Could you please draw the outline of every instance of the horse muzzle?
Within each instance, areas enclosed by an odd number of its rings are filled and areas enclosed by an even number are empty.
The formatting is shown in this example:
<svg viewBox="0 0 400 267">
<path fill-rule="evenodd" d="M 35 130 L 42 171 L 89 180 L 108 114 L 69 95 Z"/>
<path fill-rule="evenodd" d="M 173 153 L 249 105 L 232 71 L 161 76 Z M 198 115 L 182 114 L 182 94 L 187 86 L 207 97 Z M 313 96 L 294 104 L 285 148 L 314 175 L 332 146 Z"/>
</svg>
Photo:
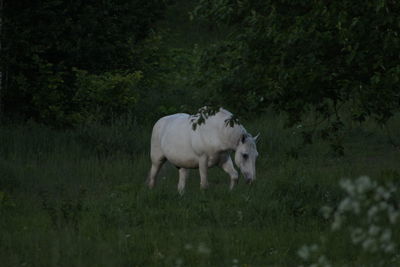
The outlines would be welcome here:
<svg viewBox="0 0 400 267">
<path fill-rule="evenodd" d="M 254 177 L 248 174 L 244 174 L 244 176 L 246 184 L 252 184 L 254 181 L 255 180 Z"/>
<path fill-rule="evenodd" d="M 246 178 L 245 182 L 246 180 L 246 184 L 250 184 L 249 185 L 253 183 L 253 179 L 250 179 Z"/>
</svg>

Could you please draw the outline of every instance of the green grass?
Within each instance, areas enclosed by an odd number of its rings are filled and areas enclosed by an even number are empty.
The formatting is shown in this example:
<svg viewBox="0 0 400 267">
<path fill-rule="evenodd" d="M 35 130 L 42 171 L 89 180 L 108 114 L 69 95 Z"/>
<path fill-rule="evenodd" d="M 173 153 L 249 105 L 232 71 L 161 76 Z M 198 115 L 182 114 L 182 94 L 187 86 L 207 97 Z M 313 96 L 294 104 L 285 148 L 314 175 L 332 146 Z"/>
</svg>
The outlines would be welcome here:
<svg viewBox="0 0 400 267">
<path fill-rule="evenodd" d="M 335 206 L 343 195 L 337 181 L 344 177 L 354 178 L 365 174 L 378 179 L 400 172 L 399 153 L 386 141 L 384 133 L 372 123 L 349 130 L 344 157 L 338 157 L 330 152 L 329 145 L 321 141 L 297 150 L 298 158 L 292 158 L 290 151 L 300 143 L 298 134 L 283 128 L 283 118 L 267 114 L 262 118 L 245 124 L 250 132 L 260 131 L 262 139 L 259 144 L 260 157 L 257 164 L 257 182 L 249 187 L 241 181 L 233 192 L 228 191 L 229 177 L 218 168 L 210 171 L 210 189 L 204 192 L 199 189 L 199 178 L 196 171 L 191 172 L 185 196 L 177 194 L 177 169 L 166 164 L 154 191 L 144 186 L 149 166 L 148 149 L 151 128 L 119 122 L 109 126 L 92 125 L 69 131 L 56 131 L 33 123 L 1 127 L 0 133 L 0 266 L 230 266 L 295 266 L 299 264 L 298 250 L 302 245 L 317 242 L 321 236 L 330 234 L 330 221 L 321 217 L 320 208 L 325 205 Z M 356 263 L 357 258 L 338 235 L 332 239 L 330 252 L 338 262 Z M 398 125 L 398 120 L 392 123 L 393 127 Z"/>
</svg>

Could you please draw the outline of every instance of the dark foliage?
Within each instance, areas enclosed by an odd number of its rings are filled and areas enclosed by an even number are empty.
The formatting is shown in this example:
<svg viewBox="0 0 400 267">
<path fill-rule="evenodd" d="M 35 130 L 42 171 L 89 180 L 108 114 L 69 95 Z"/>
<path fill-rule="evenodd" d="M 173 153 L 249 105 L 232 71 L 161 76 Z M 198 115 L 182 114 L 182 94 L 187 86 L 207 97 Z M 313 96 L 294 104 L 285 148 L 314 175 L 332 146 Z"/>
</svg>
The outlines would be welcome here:
<svg viewBox="0 0 400 267">
<path fill-rule="evenodd" d="M 69 124 L 77 122 L 85 116 L 86 106 L 82 106 L 76 96 L 79 84 L 77 84 L 77 73 L 81 74 L 78 81 L 82 80 L 82 72 L 97 81 L 104 79 L 110 87 L 114 85 L 122 87 L 123 93 L 119 93 L 118 89 L 108 93 L 120 94 L 116 97 L 131 97 L 133 94 L 125 91 L 134 91 L 135 87 L 129 81 L 137 79 L 137 72 L 143 68 L 139 52 L 135 50 L 139 47 L 139 43 L 149 35 L 155 21 L 162 17 L 165 5 L 163 0 L 137 1 L 120 0 L 88 1 L 34 0 L 36 1 L 5 1 L 3 14 L 2 51 L 2 68 L 5 74 L 3 79 L 5 112 L 8 116 L 18 114 L 24 118 L 31 117 L 50 124 Z M 121 86 L 120 80 L 125 79 L 125 84 Z M 83 91 L 88 88 L 79 88 Z M 105 74 L 105 78 L 100 77 Z"/>
<path fill-rule="evenodd" d="M 235 30 L 230 39 L 205 51 L 200 67 L 204 78 L 200 82 L 219 105 L 234 106 L 245 114 L 262 111 L 269 106 L 273 106 L 276 110 L 286 112 L 289 116 L 289 125 L 296 125 L 304 118 L 304 114 L 315 113 L 315 123 L 327 125 L 320 135 L 333 141 L 340 151 L 340 132 L 343 127 L 343 109 L 355 121 L 363 121 L 370 116 L 383 124 L 400 108 L 400 65 L 398 48 L 400 43 L 400 25 L 398 21 L 400 7 L 396 1 L 351 1 L 347 0 L 335 1 L 291 1 L 281 0 L 259 1 L 250 0 L 238 1 L 234 0 L 220 1 L 201 0 L 194 12 L 197 16 L 213 20 L 218 25 L 231 25 Z"/>
</svg>

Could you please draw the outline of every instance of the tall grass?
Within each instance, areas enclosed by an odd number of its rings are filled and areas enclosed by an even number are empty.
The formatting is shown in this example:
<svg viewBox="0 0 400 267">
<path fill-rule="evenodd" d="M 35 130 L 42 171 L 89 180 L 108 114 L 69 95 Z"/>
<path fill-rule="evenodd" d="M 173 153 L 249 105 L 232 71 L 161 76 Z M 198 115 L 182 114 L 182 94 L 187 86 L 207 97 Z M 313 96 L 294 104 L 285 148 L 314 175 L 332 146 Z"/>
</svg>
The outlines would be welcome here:
<svg viewBox="0 0 400 267">
<path fill-rule="evenodd" d="M 260 157 L 257 163 L 257 182 L 250 187 L 241 182 L 233 192 L 228 191 L 229 177 L 219 169 L 210 170 L 210 190 L 200 191 L 198 172 L 192 170 L 185 196 L 177 194 L 177 170 L 168 164 L 162 169 L 156 189 L 150 190 L 144 185 L 149 166 L 148 151 L 151 126 L 143 126 L 120 120 L 108 125 L 95 124 L 83 126 L 75 130 L 57 131 L 32 123 L 4 126 L 0 130 L 0 266 L 265 266 L 296 266 L 300 260 L 296 253 L 303 244 L 309 244 L 330 233 L 330 220 L 324 218 L 320 212 L 322 205 L 337 206 L 344 194 L 338 185 L 339 178 L 351 178 L 366 174 L 379 179 L 398 177 L 400 172 L 399 153 L 387 142 L 385 133 L 372 123 L 365 126 L 351 128 L 345 143 L 346 153 L 342 158 L 330 153 L 329 144 L 319 140 L 311 145 L 301 146 L 301 138 L 296 130 L 283 128 L 284 119 L 272 113 L 244 124 L 251 133 L 261 132 L 261 140 L 258 146 Z M 350 245 L 342 244 L 340 236 L 345 233 L 337 233 L 331 241 L 334 259 L 351 266 L 355 259 Z M 399 123 L 397 119 L 391 125 L 395 130 Z"/>
</svg>

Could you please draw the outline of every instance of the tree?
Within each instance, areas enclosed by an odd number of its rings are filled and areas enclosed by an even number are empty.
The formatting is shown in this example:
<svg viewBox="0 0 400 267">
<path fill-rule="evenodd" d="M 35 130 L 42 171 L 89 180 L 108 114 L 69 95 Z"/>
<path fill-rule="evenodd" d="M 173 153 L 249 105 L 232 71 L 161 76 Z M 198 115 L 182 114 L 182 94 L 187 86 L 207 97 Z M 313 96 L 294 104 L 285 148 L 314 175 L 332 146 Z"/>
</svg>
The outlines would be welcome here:
<svg viewBox="0 0 400 267">
<path fill-rule="evenodd" d="M 3 92 L 3 78 L 4 66 L 2 63 L 0 66 L 0 121 L 1 121 L 3 113 L 3 100 L 2 96 Z M 0 55 L 3 55 L 2 54 L 2 42 L 3 34 L 2 36 L 3 14 L 3 0 L 0 0 Z M 0 57 L 1 60 L 1 56 Z"/>
<path fill-rule="evenodd" d="M 289 115 L 291 125 L 298 124 L 304 115 L 314 111 L 318 122 L 328 122 L 326 128 L 319 134 L 332 137 L 339 132 L 343 124 L 343 113 L 350 113 L 353 120 L 362 121 L 370 117 L 383 124 L 400 108 L 400 54 L 398 53 L 400 28 L 398 21 L 400 6 L 395 0 L 379 0 L 299 1 L 277 0 L 262 1 L 256 0 L 226 0 L 220 1 L 200 0 L 195 15 L 214 20 L 216 24 L 227 24 L 233 28 L 231 39 L 208 50 L 203 56 L 201 68 L 205 75 L 204 83 L 216 100 L 228 105 L 234 105 L 247 112 L 261 111 L 270 106 Z"/>
<path fill-rule="evenodd" d="M 23 117 L 31 117 L 50 124 L 69 124 L 79 117 L 80 109 L 85 109 L 75 101 L 78 88 L 77 73 L 85 73 L 95 79 L 104 74 L 108 80 L 113 74 L 117 79 L 123 77 L 130 77 L 143 68 L 140 53 L 136 50 L 141 42 L 147 38 L 155 21 L 162 16 L 165 5 L 163 0 L 105 0 L 101 1 L 87 0 L 68 1 L 58 0 L 21 0 L 17 1 L 6 1 L 4 6 L 3 53 L 3 62 L 7 69 L 7 91 L 3 93 L 4 110 L 8 115 L 17 114 Z"/>
</svg>

